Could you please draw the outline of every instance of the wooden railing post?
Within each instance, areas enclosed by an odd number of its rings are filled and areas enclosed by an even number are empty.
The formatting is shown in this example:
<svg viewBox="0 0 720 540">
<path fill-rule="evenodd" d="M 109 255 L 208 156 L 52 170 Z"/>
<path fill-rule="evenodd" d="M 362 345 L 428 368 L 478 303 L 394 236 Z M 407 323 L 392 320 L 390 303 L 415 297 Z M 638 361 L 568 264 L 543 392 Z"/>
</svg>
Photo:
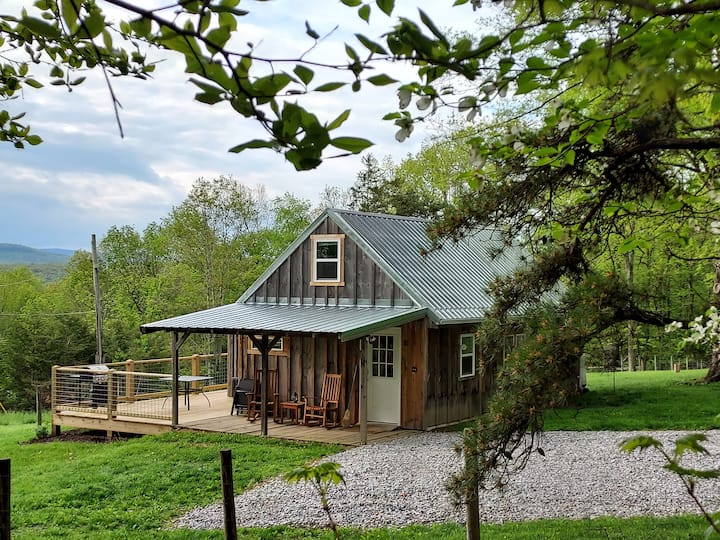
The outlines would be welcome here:
<svg viewBox="0 0 720 540">
<path fill-rule="evenodd" d="M 135 397 L 135 378 L 134 374 L 135 368 L 135 364 L 134 360 L 130 359 L 125 362 L 125 369 L 128 373 L 126 376 L 126 398 L 128 402 L 134 401 Z"/>
<path fill-rule="evenodd" d="M 11 459 L 0 459 L 0 540 L 10 540 L 10 533 L 11 529 L 10 525 L 11 517 L 10 491 L 11 485 L 10 479 L 11 473 Z"/>
<path fill-rule="evenodd" d="M 193 354 L 191 358 L 191 374 L 194 376 L 199 376 L 201 373 L 201 359 L 199 354 Z M 195 390 L 199 390 L 199 382 L 195 380 L 192 384 L 192 388 Z"/>
<path fill-rule="evenodd" d="M 113 400 L 115 381 L 115 371 L 113 370 L 108 371 L 106 388 L 107 392 L 106 400 L 107 412 L 107 417 L 110 421 L 114 415 L 113 406 Z"/>
<path fill-rule="evenodd" d="M 53 365 L 51 372 L 51 412 L 50 410 L 51 418 L 51 433 L 54 437 L 60 435 L 60 425 L 54 423 L 55 414 L 57 410 L 57 373 L 58 365 Z"/>
</svg>

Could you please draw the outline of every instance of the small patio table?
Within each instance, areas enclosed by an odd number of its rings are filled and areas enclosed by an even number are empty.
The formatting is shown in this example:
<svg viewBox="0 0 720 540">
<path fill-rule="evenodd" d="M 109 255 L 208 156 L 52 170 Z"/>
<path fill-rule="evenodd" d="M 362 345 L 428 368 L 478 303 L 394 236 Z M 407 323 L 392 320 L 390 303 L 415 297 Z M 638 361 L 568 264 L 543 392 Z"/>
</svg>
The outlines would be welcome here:
<svg viewBox="0 0 720 540">
<path fill-rule="evenodd" d="M 203 387 L 196 389 L 191 388 L 191 383 L 196 382 L 212 380 L 212 377 L 208 376 L 182 375 L 178 375 L 178 381 L 184 384 L 184 404 L 186 404 L 188 410 L 190 410 L 190 402 L 189 395 L 192 390 L 203 395 L 208 402 L 208 405 L 211 406 L 210 400 L 204 392 Z M 167 381 L 172 381 L 172 377 L 165 377 L 161 379 Z"/>
<path fill-rule="evenodd" d="M 279 423 L 284 423 L 285 412 L 288 412 L 288 417 L 293 424 L 300 424 L 304 406 L 304 402 L 300 401 L 296 402 L 290 401 L 288 402 L 281 402 L 279 406 L 280 408 Z"/>
</svg>

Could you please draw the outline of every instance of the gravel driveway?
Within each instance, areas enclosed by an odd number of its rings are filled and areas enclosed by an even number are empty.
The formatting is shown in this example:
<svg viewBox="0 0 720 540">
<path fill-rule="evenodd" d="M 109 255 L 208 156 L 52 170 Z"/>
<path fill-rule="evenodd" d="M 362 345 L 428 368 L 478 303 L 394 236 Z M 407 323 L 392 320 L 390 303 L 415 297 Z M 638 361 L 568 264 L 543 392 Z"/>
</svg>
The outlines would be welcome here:
<svg viewBox="0 0 720 540">
<path fill-rule="evenodd" d="M 524 471 L 513 478 L 503 491 L 480 492 L 481 521 L 496 523 L 544 518 L 587 518 L 608 515 L 620 517 L 693 513 L 697 511 L 676 477 L 662 469 L 663 461 L 656 451 L 627 454 L 618 451 L 619 442 L 638 433 L 624 432 L 550 432 L 545 434 L 543 444 L 546 456 L 535 455 Z M 462 509 L 454 508 L 443 486 L 447 477 L 460 468 L 462 459 L 452 450 L 460 435 L 452 433 L 423 433 L 387 442 L 355 448 L 330 457 L 341 464 L 346 486 L 333 487 L 329 500 L 338 525 L 364 528 L 389 527 L 454 521 L 465 522 Z M 287 483 L 276 477 L 236 497 L 236 515 L 240 526 L 265 526 L 285 524 L 306 527 L 318 527 L 326 524 L 317 496 L 309 485 Z M 223 529 L 222 507 L 218 504 L 191 511 L 176 522 L 176 526 L 198 529 Z M 718 467 L 720 456 L 720 431 L 709 431 L 706 446 L 711 454 L 687 462 L 705 468 Z M 720 480 L 700 482 L 696 491 L 709 510 L 717 510 L 720 506 Z M 660 440 L 671 450 L 671 442 L 687 432 L 644 432 Z"/>
</svg>

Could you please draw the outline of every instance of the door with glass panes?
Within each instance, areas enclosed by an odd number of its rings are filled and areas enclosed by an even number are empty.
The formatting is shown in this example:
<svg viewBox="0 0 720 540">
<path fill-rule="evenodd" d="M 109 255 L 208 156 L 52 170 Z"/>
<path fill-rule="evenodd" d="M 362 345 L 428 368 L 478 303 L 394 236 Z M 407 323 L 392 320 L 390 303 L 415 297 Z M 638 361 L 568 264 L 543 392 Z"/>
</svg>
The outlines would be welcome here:
<svg viewBox="0 0 720 540">
<path fill-rule="evenodd" d="M 400 408 L 401 376 L 400 369 L 401 347 L 401 328 L 395 328 L 371 336 L 367 347 L 368 393 L 368 422 L 378 422 L 400 424 Z"/>
</svg>

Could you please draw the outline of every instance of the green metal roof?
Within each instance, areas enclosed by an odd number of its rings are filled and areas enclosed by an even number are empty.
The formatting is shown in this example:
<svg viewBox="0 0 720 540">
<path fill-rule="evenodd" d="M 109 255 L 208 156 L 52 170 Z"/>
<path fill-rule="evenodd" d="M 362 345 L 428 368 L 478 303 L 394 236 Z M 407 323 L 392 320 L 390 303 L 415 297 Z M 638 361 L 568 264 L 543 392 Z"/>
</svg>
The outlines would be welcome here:
<svg viewBox="0 0 720 540">
<path fill-rule="evenodd" d="M 484 229 L 470 234 L 458 242 L 446 241 L 440 248 L 423 255 L 423 251 L 432 247 L 426 232 L 430 222 L 426 219 L 338 210 L 329 210 L 328 215 L 338 223 L 348 236 L 370 254 L 381 269 L 391 276 L 398 286 L 420 306 L 428 308 L 431 317 L 437 324 L 456 324 L 479 321 L 492 304 L 492 299 L 488 292 L 488 287 L 497 277 L 509 275 L 524 264 L 524 252 L 518 247 L 505 245 L 498 230 Z"/>
<path fill-rule="evenodd" d="M 235 303 L 141 325 L 141 330 L 144 334 L 159 331 L 187 331 L 214 334 L 276 334 L 280 335 L 325 333 L 338 334 L 341 341 L 346 341 L 367 335 L 384 328 L 400 325 L 426 317 L 426 309 L 415 307 L 339 306 L 260 304 L 250 304 Z"/>
</svg>

